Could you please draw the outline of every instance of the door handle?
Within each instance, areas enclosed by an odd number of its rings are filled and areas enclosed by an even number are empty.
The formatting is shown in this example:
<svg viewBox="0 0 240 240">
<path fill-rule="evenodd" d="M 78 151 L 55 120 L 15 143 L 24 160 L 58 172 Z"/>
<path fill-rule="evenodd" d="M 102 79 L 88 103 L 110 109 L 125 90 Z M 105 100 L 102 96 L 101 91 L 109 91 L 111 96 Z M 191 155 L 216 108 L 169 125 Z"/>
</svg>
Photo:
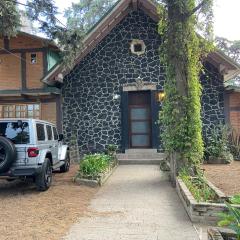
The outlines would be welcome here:
<svg viewBox="0 0 240 240">
<path fill-rule="evenodd" d="M 49 146 L 49 148 L 52 148 L 52 146 Z"/>
</svg>

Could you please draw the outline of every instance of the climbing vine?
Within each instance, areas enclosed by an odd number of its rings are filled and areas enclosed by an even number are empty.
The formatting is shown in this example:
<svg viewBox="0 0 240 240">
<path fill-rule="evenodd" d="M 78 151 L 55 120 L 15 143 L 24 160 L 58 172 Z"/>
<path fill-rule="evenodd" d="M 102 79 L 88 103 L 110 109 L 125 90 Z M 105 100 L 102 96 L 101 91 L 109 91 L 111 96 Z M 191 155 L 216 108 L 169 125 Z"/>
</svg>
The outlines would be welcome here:
<svg viewBox="0 0 240 240">
<path fill-rule="evenodd" d="M 177 166 L 177 171 L 183 167 L 198 167 L 203 157 L 204 146 L 202 138 L 201 105 L 201 85 L 199 81 L 199 76 L 202 69 L 201 59 L 212 49 L 211 35 L 212 37 L 212 0 L 204 0 L 197 5 L 197 0 L 165 0 L 160 4 L 159 9 L 160 20 L 159 25 L 159 33 L 162 37 L 162 44 L 160 48 L 161 60 L 165 63 L 166 67 L 165 98 L 160 116 L 160 120 L 163 126 L 163 132 L 162 137 L 166 151 L 170 153 L 178 153 Z M 197 19 L 200 14 L 201 18 Z"/>
</svg>

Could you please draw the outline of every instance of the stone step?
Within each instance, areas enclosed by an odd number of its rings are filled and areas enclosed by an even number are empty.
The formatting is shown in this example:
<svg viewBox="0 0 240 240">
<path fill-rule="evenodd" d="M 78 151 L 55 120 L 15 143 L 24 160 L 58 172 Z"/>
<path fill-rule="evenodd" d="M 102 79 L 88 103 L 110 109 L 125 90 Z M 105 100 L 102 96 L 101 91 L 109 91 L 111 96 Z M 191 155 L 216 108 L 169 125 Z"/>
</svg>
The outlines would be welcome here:
<svg viewBox="0 0 240 240">
<path fill-rule="evenodd" d="M 127 149 L 126 148 L 125 153 L 128 154 L 143 153 L 157 153 L 157 149 Z"/>
<path fill-rule="evenodd" d="M 117 158 L 120 160 L 133 159 L 139 160 L 137 159 L 154 159 L 158 160 L 159 159 L 161 160 L 165 158 L 165 154 L 163 153 L 130 153 L 132 154 L 128 153 L 124 153 L 126 154 L 117 154 Z"/>
<path fill-rule="evenodd" d="M 120 159 L 119 162 L 120 165 L 159 165 L 162 160 L 160 159 Z"/>
</svg>

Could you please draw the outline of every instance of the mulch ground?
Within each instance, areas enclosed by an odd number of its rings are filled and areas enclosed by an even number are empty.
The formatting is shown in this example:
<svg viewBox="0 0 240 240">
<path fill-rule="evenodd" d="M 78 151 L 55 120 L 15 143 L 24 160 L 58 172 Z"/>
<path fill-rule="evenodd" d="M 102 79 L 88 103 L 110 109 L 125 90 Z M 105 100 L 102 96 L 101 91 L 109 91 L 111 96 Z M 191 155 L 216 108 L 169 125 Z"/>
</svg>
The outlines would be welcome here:
<svg viewBox="0 0 240 240">
<path fill-rule="evenodd" d="M 53 184 L 49 190 L 45 192 L 38 192 L 33 183 L 27 183 L 19 181 L 10 182 L 10 183 L 5 180 L 0 180 L 0 214 L 1 218 L 0 231 L 0 240 L 13 240 L 17 239 L 32 240 L 52 240 L 59 239 L 66 234 L 72 224 L 80 217 L 87 213 L 88 206 L 91 199 L 98 189 L 75 185 L 72 181 L 72 179 L 76 172 L 78 166 L 74 165 L 68 173 L 55 173 Z"/>
<path fill-rule="evenodd" d="M 203 165 L 203 169 L 205 169 L 205 174 L 209 180 L 226 194 L 229 195 L 239 194 L 240 192 L 240 161 L 235 161 L 230 164 L 205 164 Z"/>
</svg>

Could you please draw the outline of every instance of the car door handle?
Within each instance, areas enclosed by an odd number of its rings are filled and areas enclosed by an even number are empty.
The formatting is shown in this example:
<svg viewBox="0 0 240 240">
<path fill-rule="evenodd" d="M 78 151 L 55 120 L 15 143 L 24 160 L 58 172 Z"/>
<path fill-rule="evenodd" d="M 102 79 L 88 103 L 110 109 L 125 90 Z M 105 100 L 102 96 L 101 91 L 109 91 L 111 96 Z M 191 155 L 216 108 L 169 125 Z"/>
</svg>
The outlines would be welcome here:
<svg viewBox="0 0 240 240">
<path fill-rule="evenodd" d="M 52 146 L 49 146 L 49 148 L 52 148 Z"/>
</svg>

